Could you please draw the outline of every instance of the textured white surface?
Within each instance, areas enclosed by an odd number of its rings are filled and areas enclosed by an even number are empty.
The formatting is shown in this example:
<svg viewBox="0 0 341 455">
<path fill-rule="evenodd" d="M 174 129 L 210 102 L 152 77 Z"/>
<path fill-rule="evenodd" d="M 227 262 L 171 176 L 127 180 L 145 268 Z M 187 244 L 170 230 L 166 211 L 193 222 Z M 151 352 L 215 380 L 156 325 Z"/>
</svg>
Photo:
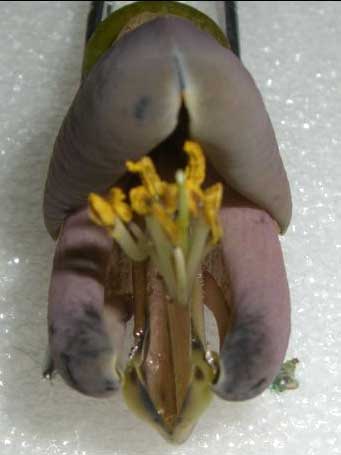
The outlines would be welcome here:
<svg viewBox="0 0 341 455">
<path fill-rule="evenodd" d="M 341 168 L 340 164 L 341 126 L 341 2 L 240 2 L 240 25 L 243 60 L 259 84 L 273 121 L 292 186 L 294 205 L 293 221 L 283 243 L 291 291 L 293 329 L 288 357 L 298 356 L 301 361 L 298 371 L 301 386 L 297 391 L 277 396 L 268 391 L 255 400 L 237 405 L 216 400 L 199 424 L 192 438 L 182 447 L 169 446 L 156 434 L 127 411 L 119 396 L 107 402 L 84 398 L 68 389 L 60 380 L 52 386 L 41 379 L 41 368 L 46 342 L 46 301 L 53 246 L 43 227 L 41 211 L 42 192 L 49 156 L 56 133 L 78 84 L 88 2 L 0 2 L 0 19 L 0 208 L 0 453 L 4 455 L 24 454 L 107 455 L 166 454 L 175 455 L 206 454 L 254 455 L 258 454 L 341 455 L 341 357 L 340 353 L 341 313 Z"/>
</svg>

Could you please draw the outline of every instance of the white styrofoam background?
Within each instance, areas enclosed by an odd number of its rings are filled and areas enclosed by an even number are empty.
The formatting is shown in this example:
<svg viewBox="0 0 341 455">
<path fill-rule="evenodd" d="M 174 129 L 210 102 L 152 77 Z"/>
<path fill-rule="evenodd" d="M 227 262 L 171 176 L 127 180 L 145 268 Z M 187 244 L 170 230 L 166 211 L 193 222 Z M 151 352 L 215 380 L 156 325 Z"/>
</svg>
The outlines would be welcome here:
<svg viewBox="0 0 341 455">
<path fill-rule="evenodd" d="M 40 378 L 47 336 L 46 324 L 47 290 L 54 246 L 43 226 L 41 205 L 48 160 L 57 131 L 78 85 L 88 2 L 4 2 L 0 3 L 0 370 L 0 453 L 4 455 L 24 454 L 107 455 L 165 454 L 172 455 L 208 454 L 251 455 L 261 454 L 341 455 L 341 215 L 341 3 L 316 1 L 300 2 L 239 2 L 242 60 L 254 76 L 263 94 L 274 125 L 291 184 L 294 203 L 293 221 L 286 237 L 282 239 L 291 291 L 293 329 L 288 357 L 297 356 L 301 361 L 298 371 L 301 386 L 297 391 L 276 395 L 268 391 L 258 398 L 246 403 L 226 403 L 217 399 L 202 419 L 190 440 L 181 447 L 168 446 L 159 436 L 129 413 L 119 396 L 106 402 L 85 398 L 70 390 L 58 379 L 52 386 Z"/>
</svg>

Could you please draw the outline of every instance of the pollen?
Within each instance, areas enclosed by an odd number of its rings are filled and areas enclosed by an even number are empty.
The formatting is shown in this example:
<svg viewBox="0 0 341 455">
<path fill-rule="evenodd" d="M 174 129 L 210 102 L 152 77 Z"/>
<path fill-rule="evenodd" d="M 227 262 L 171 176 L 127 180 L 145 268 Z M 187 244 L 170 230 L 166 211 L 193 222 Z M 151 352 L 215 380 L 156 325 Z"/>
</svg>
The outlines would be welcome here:
<svg viewBox="0 0 341 455">
<path fill-rule="evenodd" d="M 142 185 L 131 189 L 129 194 L 131 205 L 132 210 L 138 214 L 144 216 L 151 213 L 151 199 L 150 195 L 145 187 Z"/>
<path fill-rule="evenodd" d="M 151 197 L 156 197 L 160 196 L 163 192 L 164 188 L 164 184 L 157 173 L 152 160 L 148 157 L 143 157 L 142 159 L 136 162 L 128 161 L 126 162 L 126 166 L 129 171 L 133 173 L 137 173 L 140 175 L 143 185 L 146 189 Z"/>
<path fill-rule="evenodd" d="M 89 206 L 89 215 L 91 220 L 96 224 L 105 227 L 113 227 L 115 224 L 116 216 L 111 204 L 105 199 L 95 193 L 91 193 L 88 198 Z"/>
<path fill-rule="evenodd" d="M 172 184 L 166 183 L 165 184 L 162 195 L 161 200 L 165 210 L 168 214 L 174 214 L 178 207 L 178 195 L 179 193 L 178 188 L 176 184 Z"/>
<path fill-rule="evenodd" d="M 187 154 L 189 158 L 189 161 L 185 171 L 187 181 L 188 181 L 195 185 L 200 186 L 204 182 L 206 169 L 204 153 L 200 145 L 193 141 L 186 141 L 184 145 L 184 150 Z"/>
<path fill-rule="evenodd" d="M 127 223 L 131 221 L 132 217 L 132 211 L 129 205 L 125 201 L 126 197 L 124 193 L 121 188 L 115 187 L 110 190 L 109 194 L 108 201 L 111 205 L 113 210 L 121 220 Z"/>
</svg>

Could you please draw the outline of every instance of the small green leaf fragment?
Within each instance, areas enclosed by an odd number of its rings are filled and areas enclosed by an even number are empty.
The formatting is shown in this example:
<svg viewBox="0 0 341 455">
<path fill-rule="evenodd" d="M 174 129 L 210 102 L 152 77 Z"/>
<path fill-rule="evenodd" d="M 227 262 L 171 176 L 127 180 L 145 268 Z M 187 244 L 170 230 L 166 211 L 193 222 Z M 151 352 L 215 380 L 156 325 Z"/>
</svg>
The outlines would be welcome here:
<svg viewBox="0 0 341 455">
<path fill-rule="evenodd" d="M 298 358 L 294 358 L 285 362 L 284 362 L 281 368 L 279 373 L 276 377 L 273 382 L 270 386 L 270 389 L 275 392 L 280 393 L 284 391 L 297 389 L 299 386 L 299 382 L 295 377 L 295 373 L 296 367 L 299 362 Z"/>
</svg>

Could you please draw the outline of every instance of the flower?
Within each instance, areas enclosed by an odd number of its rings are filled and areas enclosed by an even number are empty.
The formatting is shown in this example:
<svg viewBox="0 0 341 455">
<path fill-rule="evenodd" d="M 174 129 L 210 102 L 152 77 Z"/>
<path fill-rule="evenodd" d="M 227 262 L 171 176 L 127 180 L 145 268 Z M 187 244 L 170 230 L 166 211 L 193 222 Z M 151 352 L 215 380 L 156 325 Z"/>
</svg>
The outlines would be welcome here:
<svg viewBox="0 0 341 455">
<path fill-rule="evenodd" d="M 168 335 L 169 368 L 163 377 L 155 369 L 153 385 L 145 383 L 146 374 L 151 374 L 152 368 L 142 361 L 150 349 L 150 336 L 159 336 L 153 346 L 159 347 L 163 332 L 155 334 L 149 324 L 154 310 L 149 307 L 140 309 L 144 316 L 146 331 L 137 342 L 130 365 L 122 374 L 127 400 L 139 406 L 173 436 L 186 413 L 186 423 L 194 424 L 212 391 L 225 399 L 247 399 L 263 391 L 283 359 L 289 332 L 289 303 L 284 266 L 270 216 L 275 219 L 284 233 L 289 223 L 291 214 L 291 202 L 289 186 L 272 127 L 260 95 L 252 79 L 239 60 L 207 33 L 188 20 L 165 16 L 148 22 L 125 34 L 99 60 L 101 49 L 97 55 L 97 63 L 85 77 L 57 137 L 47 179 L 44 201 L 45 222 L 51 235 L 57 238 L 65 218 L 82 207 L 91 191 L 99 194 L 89 196 L 92 220 L 104 227 L 132 260 L 152 263 L 163 279 L 160 295 L 166 294 L 171 298 L 161 300 L 166 309 L 161 322 Z M 212 295 L 217 314 L 223 314 L 230 299 L 236 309 L 233 324 L 220 324 L 222 342 L 217 379 L 211 374 L 203 375 L 203 367 L 207 367 L 203 317 L 203 302 L 209 306 Z M 229 275 L 231 292 L 203 293 L 203 284 L 198 276 L 203 259 L 208 249 L 217 244 L 223 234 L 222 253 Z M 183 145 L 188 159 L 187 168 L 178 170 L 173 183 L 163 182 L 150 158 L 155 153 L 162 160 L 171 145 L 178 147 L 179 139 L 196 139 Z M 249 207 L 237 207 L 237 216 L 231 224 L 228 219 L 236 213 L 234 206 L 226 206 L 218 218 L 223 186 L 220 182 L 206 189 L 204 180 L 206 168 L 205 157 L 227 186 L 249 203 Z M 183 408 L 184 413 L 172 414 L 172 428 L 162 418 L 164 409 L 159 407 L 160 385 L 165 377 L 177 387 L 167 410 Z M 113 183 L 125 176 L 127 159 L 129 171 L 139 175 L 142 183 L 131 190 L 127 200 L 117 187 L 106 193 Z M 181 366 L 178 360 L 183 351 L 187 352 L 186 369 L 190 374 L 181 382 Z M 192 391 L 197 379 L 195 399 L 184 401 L 185 392 Z M 144 280 L 143 293 L 148 304 L 150 297 Z M 166 358 L 166 352 L 160 347 L 158 353 L 161 360 Z M 186 314 L 184 331 L 178 322 Z M 199 345 L 200 365 L 194 354 Z M 224 233 L 220 227 L 219 219 L 224 220 Z M 145 221 L 137 226 L 136 217 Z M 105 42 L 111 46 L 112 38 Z"/>
</svg>

